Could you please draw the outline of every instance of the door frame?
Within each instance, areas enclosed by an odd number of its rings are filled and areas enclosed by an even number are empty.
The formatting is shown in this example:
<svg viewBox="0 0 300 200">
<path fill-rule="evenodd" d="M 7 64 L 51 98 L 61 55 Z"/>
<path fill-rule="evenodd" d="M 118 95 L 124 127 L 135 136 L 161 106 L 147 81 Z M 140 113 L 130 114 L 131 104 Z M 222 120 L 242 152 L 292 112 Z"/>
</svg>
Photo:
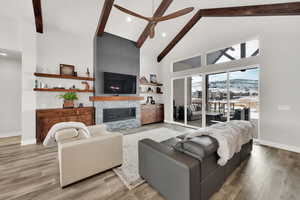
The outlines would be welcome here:
<svg viewBox="0 0 300 200">
<path fill-rule="evenodd" d="M 171 118 L 169 119 L 172 119 L 171 123 L 191 128 L 197 129 L 201 128 L 201 127 L 192 126 L 187 124 L 187 111 L 186 113 L 187 105 L 187 78 L 195 76 L 202 76 L 202 129 L 203 128 L 206 127 L 206 115 L 205 117 L 206 109 L 206 76 L 214 74 L 222 73 L 226 73 L 227 79 L 227 104 L 230 103 L 230 92 L 229 73 L 231 72 L 244 70 L 248 70 L 252 69 L 257 68 L 259 69 L 258 80 L 258 93 L 259 103 L 260 101 L 260 90 L 261 72 L 260 74 L 261 66 L 258 64 L 254 64 L 252 65 L 237 67 L 235 67 L 229 68 L 225 70 L 224 69 L 220 70 L 215 70 L 215 71 L 191 74 L 179 76 L 171 77 L 171 102 L 170 107 L 172 112 L 170 112 Z M 174 116 L 173 110 L 174 104 L 173 106 L 174 98 L 174 80 L 178 80 L 176 79 L 184 79 L 184 123 L 176 122 L 174 121 L 173 114 Z M 228 122 L 230 119 L 230 115 L 231 109 L 228 105 L 227 120 Z M 258 123 L 258 140 L 260 137 L 260 118 L 259 116 Z M 260 102 L 258 106 L 259 111 L 261 110 L 260 107 Z"/>
</svg>

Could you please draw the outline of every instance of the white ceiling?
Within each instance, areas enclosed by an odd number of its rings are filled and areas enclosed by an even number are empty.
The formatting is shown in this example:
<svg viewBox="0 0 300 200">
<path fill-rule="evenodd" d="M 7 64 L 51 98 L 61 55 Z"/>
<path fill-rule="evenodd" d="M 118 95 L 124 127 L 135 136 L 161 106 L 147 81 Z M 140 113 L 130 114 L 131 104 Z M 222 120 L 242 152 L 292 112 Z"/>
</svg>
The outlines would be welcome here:
<svg viewBox="0 0 300 200">
<path fill-rule="evenodd" d="M 54 30 L 92 37 L 96 31 L 96 29 L 104 1 L 105 0 L 42 0 L 42 7 L 44 27 L 45 32 Z M 293 1 L 279 0 L 225 0 L 174 0 L 166 13 L 167 14 L 186 7 L 194 6 L 196 9 L 191 13 L 185 16 L 172 20 L 160 23 L 158 25 L 156 29 L 157 35 L 150 43 L 148 39 L 143 48 L 156 53 L 162 50 L 179 31 L 189 20 L 199 8 L 206 8 L 230 6 L 235 6 L 259 4 L 274 3 L 289 2 Z M 144 29 L 147 23 L 145 21 L 135 18 L 129 24 L 126 20 L 127 15 L 114 8 L 113 8 L 106 27 L 105 31 L 131 40 L 136 41 L 141 33 Z M 115 0 L 115 3 L 144 15 L 148 16 L 152 16 L 152 0 Z M 4 16 L 12 18 L 17 18 L 19 13 L 24 9 L 20 4 L 20 0 L 0 0 L 0 17 Z M 155 0 L 155 10 L 161 2 L 161 0 Z M 160 35 L 164 32 L 168 35 L 164 38 Z M 31 0 L 21 0 L 26 1 L 31 2 Z"/>
<path fill-rule="evenodd" d="M 57 30 L 67 32 L 71 32 L 76 34 L 89 35 L 93 35 L 96 30 L 100 15 L 105 0 L 55 0 L 42 0 L 42 5 L 44 25 L 45 31 Z M 136 41 L 148 22 L 136 18 L 132 18 L 132 22 L 128 23 L 126 20 L 127 15 L 114 8 L 113 8 L 108 21 L 105 31 L 112 33 L 131 40 Z M 152 0 L 115 0 L 115 3 L 146 16 L 152 16 Z M 168 10 L 167 12 L 172 12 L 185 6 L 195 6 L 195 0 L 185 1 L 184 5 L 181 1 L 175 0 Z M 154 0 L 155 10 L 159 5 L 162 0 Z M 182 18 L 191 17 L 192 13 L 190 16 L 186 16 Z"/>
<path fill-rule="evenodd" d="M 42 6 L 45 31 L 55 29 L 63 31 L 86 35 L 86 34 L 90 35 L 95 33 L 98 21 L 104 2 L 104 0 L 42 0 Z M 178 0 L 174 0 L 166 13 L 170 13 L 183 8 L 192 6 L 196 8 L 194 12 L 180 18 L 160 23 L 160 25 L 157 29 L 158 33 L 167 32 L 168 36 L 174 35 L 192 16 L 199 8 L 221 7 L 226 6 L 233 6 L 282 2 L 286 2 L 288 1 L 276 0 L 225 0 Z M 132 40 L 137 40 L 147 23 L 143 20 L 135 18 L 134 17 L 131 23 L 126 22 L 127 15 L 114 8 L 113 8 L 106 27 L 106 31 L 123 37 Z M 152 9 L 152 0 L 115 0 L 115 4 L 118 4 L 129 9 L 147 16 L 151 16 L 153 12 Z M 159 5 L 162 0 L 154 0 L 155 10 Z M 15 0 L 4 0 L 7 1 L 17 1 Z"/>
</svg>

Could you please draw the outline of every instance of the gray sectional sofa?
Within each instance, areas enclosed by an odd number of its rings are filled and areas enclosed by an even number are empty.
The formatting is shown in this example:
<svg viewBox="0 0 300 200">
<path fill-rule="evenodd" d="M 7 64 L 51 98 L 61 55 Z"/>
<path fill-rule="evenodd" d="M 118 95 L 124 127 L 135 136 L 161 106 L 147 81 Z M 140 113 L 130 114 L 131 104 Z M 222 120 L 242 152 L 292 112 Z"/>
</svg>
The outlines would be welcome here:
<svg viewBox="0 0 300 200">
<path fill-rule="evenodd" d="M 217 153 L 218 145 L 217 141 L 213 138 L 209 136 L 202 136 L 196 137 L 187 142 L 182 143 L 183 136 L 174 138 L 158 143 L 152 140 L 148 139 L 141 140 L 139 143 L 139 170 L 140 176 L 144 179 L 163 196 L 168 200 L 207 200 L 216 192 L 221 188 L 226 179 L 242 162 L 248 158 L 252 150 L 252 140 L 246 144 L 243 145 L 241 151 L 234 156 L 225 166 L 219 166 L 217 163 L 218 157 Z"/>
</svg>

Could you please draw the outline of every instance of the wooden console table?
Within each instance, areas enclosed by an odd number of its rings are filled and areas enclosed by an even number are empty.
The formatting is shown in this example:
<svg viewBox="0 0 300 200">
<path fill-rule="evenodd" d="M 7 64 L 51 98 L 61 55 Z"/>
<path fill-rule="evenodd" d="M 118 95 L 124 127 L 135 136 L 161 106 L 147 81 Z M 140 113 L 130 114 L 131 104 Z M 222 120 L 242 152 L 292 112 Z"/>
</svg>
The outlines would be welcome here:
<svg viewBox="0 0 300 200">
<path fill-rule="evenodd" d="M 48 132 L 53 125 L 60 122 L 81 122 L 88 126 L 96 124 L 95 123 L 95 111 L 94 107 L 84 107 L 82 108 L 60 109 L 42 109 L 36 110 L 36 135 L 37 143 L 42 143 L 47 135 Z"/>
<path fill-rule="evenodd" d="M 142 105 L 141 106 L 141 123 L 142 125 L 154 123 L 163 122 L 164 120 L 164 105 L 162 104 L 144 104 Z"/>
</svg>

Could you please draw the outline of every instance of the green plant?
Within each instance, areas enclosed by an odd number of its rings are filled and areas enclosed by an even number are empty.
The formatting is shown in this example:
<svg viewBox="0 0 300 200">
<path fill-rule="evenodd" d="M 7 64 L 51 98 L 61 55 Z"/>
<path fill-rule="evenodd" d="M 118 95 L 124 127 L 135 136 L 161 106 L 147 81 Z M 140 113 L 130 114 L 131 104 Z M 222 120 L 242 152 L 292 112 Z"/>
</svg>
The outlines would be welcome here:
<svg viewBox="0 0 300 200">
<path fill-rule="evenodd" d="M 61 98 L 65 100 L 77 100 L 78 98 L 76 93 L 74 92 L 67 92 L 67 93 L 60 95 L 59 94 L 59 98 Z"/>
</svg>

